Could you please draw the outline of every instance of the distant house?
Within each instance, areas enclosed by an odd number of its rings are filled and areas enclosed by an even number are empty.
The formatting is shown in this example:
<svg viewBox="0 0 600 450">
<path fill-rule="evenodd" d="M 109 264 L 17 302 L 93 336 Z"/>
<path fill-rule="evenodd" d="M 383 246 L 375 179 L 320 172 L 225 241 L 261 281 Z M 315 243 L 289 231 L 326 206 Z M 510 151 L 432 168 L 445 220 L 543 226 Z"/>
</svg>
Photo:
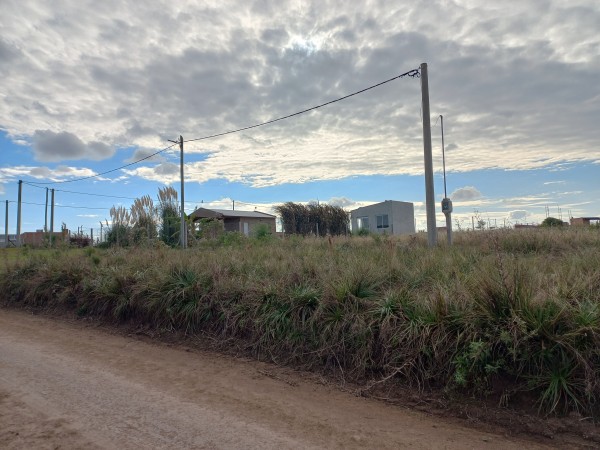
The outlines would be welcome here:
<svg viewBox="0 0 600 450">
<path fill-rule="evenodd" d="M 238 232 L 248 236 L 254 231 L 257 226 L 263 224 L 268 226 L 271 233 L 275 235 L 276 227 L 276 216 L 256 211 L 226 210 L 199 208 L 188 216 L 196 223 L 203 219 L 216 220 L 222 223 L 224 231 L 233 232 Z"/>
<path fill-rule="evenodd" d="M 33 247 L 39 247 L 47 244 L 50 233 L 42 230 L 38 230 L 34 232 L 25 232 L 21 234 L 21 244 Z M 53 235 L 55 243 L 63 242 L 68 242 L 69 238 L 69 230 L 64 229 L 59 232 L 53 232 L 52 236 Z"/>
<path fill-rule="evenodd" d="M 600 217 L 583 217 L 579 218 L 571 218 L 569 223 L 573 226 L 590 226 L 592 223 L 592 221 L 599 223 L 600 221 Z"/>
<path fill-rule="evenodd" d="M 400 201 L 386 200 L 386 201 L 363 207 L 351 211 L 351 216 L 352 230 L 357 231 L 363 229 L 373 233 L 394 235 L 411 234 L 415 233 L 414 207 L 413 203 Z"/>
</svg>

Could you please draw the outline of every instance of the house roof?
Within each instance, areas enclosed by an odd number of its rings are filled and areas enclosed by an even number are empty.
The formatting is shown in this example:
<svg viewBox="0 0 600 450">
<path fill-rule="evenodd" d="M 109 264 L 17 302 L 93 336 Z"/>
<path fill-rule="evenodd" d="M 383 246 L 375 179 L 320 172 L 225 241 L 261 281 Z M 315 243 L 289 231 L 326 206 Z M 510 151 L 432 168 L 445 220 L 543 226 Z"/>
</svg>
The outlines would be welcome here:
<svg viewBox="0 0 600 450">
<path fill-rule="evenodd" d="M 208 218 L 269 218 L 275 218 L 275 216 L 257 211 L 226 210 L 214 209 L 199 208 L 189 215 L 195 220 L 197 219 Z"/>
<path fill-rule="evenodd" d="M 385 201 L 368 205 L 356 208 L 350 212 L 353 213 L 360 211 L 366 211 L 374 207 L 377 208 L 381 206 L 386 204 L 391 205 L 395 204 L 396 205 L 412 205 L 414 206 L 412 202 L 408 202 L 393 200 L 385 200 Z"/>
</svg>

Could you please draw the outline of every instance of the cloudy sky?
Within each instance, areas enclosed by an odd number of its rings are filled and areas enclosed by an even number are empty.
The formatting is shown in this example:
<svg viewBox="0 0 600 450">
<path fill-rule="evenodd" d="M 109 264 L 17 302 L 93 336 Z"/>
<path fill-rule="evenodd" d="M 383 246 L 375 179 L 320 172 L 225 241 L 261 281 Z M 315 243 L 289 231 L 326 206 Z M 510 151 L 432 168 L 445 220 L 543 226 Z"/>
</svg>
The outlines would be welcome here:
<svg viewBox="0 0 600 450">
<path fill-rule="evenodd" d="M 170 139 L 190 140 L 270 120 L 349 94 L 428 63 L 436 198 L 440 226 L 444 220 L 438 203 L 443 196 L 440 115 L 444 117 L 448 195 L 454 200 L 456 223 L 468 228 L 474 215 L 493 224 L 539 222 L 549 213 L 557 217 L 600 215 L 600 3 L 596 0 L 544 0 L 491 2 L 482 0 L 400 1 L 171 1 L 1 0 L 0 34 L 0 200 L 17 200 L 17 181 L 54 184 L 23 185 L 23 230 L 43 228 L 45 187 L 56 188 L 56 223 L 65 222 L 70 229 L 98 227 L 113 204 L 130 205 L 131 199 L 148 193 L 155 198 L 158 188 L 168 183 L 179 189 L 178 152 L 176 146 L 140 163 L 134 162 L 167 147 Z M 185 143 L 186 211 L 200 204 L 230 208 L 268 211 L 278 202 L 319 200 L 351 208 L 388 199 L 411 201 L 416 205 L 418 228 L 425 228 L 420 79 L 406 77 L 312 112 L 269 125 L 222 137 Z M 9 203 L 9 232 L 15 232 L 16 203 Z M 71 180 L 105 172 L 132 163 L 128 167 L 81 181 Z"/>
</svg>

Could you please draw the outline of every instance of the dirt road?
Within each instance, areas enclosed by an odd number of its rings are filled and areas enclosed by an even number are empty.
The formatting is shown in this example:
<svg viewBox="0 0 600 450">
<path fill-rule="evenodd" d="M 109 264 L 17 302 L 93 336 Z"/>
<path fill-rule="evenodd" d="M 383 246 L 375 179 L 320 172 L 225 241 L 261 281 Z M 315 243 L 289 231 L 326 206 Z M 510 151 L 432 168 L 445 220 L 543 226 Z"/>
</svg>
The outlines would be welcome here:
<svg viewBox="0 0 600 450">
<path fill-rule="evenodd" d="M 298 374 L 253 361 L 242 360 L 201 351 L 180 349 L 126 337 L 99 329 L 0 308 L 0 448 L 20 448 L 262 448 L 395 448 L 484 449 L 545 448 L 538 444 L 465 428 L 453 422 L 354 396 L 308 379 Z"/>
</svg>

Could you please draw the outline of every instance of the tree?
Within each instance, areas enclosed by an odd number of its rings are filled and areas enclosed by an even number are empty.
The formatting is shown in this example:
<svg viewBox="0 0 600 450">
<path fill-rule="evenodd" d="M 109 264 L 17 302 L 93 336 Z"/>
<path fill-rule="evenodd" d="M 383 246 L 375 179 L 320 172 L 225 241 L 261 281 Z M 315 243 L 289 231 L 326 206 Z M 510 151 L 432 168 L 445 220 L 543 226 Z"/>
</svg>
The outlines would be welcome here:
<svg viewBox="0 0 600 450">
<path fill-rule="evenodd" d="M 563 221 L 557 218 L 552 217 L 548 217 L 542 221 L 541 226 L 544 227 L 561 227 L 564 225 Z"/>
<path fill-rule="evenodd" d="M 485 219 L 484 221 L 482 218 L 480 213 L 476 208 L 474 211 L 475 224 L 476 223 L 475 227 L 479 230 L 484 230 L 486 225 Z"/>
<path fill-rule="evenodd" d="M 138 244 L 145 240 L 155 239 L 158 235 L 157 228 L 157 209 L 149 195 L 146 195 L 140 198 L 136 198 L 130 209 L 131 220 L 132 224 L 132 238 L 134 243 Z"/>
<path fill-rule="evenodd" d="M 341 207 L 324 204 L 310 203 L 306 205 L 290 202 L 278 206 L 274 209 L 281 217 L 284 232 L 290 234 L 299 234 L 304 235 L 315 234 L 320 236 L 333 235 L 342 235 L 347 233 L 349 224 L 348 214 Z"/>
<path fill-rule="evenodd" d="M 159 205 L 158 208 L 158 213 L 160 225 L 159 230 L 159 236 L 162 241 L 171 246 L 175 246 L 179 243 L 180 225 L 181 221 L 180 216 L 180 210 L 178 202 L 178 194 L 176 190 L 170 186 L 168 187 L 160 188 L 158 194 Z"/>
<path fill-rule="evenodd" d="M 111 219 L 111 225 L 106 235 L 106 240 L 110 245 L 127 246 L 130 244 L 131 216 L 129 211 L 122 206 L 117 207 L 113 206 L 110 211 Z"/>
</svg>

